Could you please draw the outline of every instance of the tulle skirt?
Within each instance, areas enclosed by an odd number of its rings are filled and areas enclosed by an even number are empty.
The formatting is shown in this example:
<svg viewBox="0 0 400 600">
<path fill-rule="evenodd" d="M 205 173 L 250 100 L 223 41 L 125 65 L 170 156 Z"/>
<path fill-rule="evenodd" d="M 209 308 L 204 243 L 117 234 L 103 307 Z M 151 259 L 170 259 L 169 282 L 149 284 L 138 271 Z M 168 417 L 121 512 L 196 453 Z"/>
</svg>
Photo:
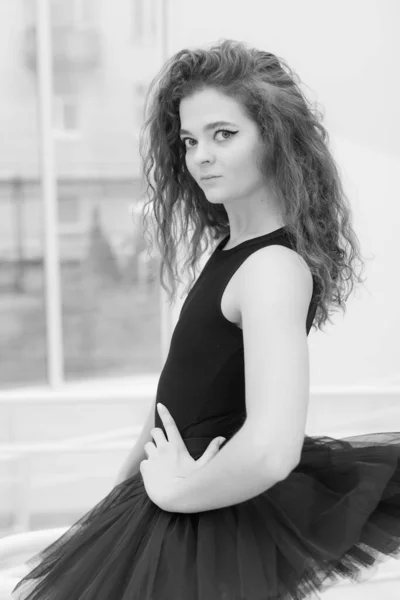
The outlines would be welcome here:
<svg viewBox="0 0 400 600">
<path fill-rule="evenodd" d="M 166 512 L 153 503 L 147 495 L 140 472 L 118 485 L 56 541 L 26 563 L 32 570 L 17 584 L 12 597 L 33 600 L 298 600 L 309 597 L 342 579 L 360 580 L 366 569 L 385 561 L 390 557 L 400 558 L 400 432 L 370 434 L 342 439 L 321 436 L 305 437 L 300 464 L 286 478 L 261 494 L 244 502 L 219 509 L 191 514 Z M 184 440 L 192 456 L 196 459 L 204 452 L 212 438 L 190 438 Z"/>
</svg>

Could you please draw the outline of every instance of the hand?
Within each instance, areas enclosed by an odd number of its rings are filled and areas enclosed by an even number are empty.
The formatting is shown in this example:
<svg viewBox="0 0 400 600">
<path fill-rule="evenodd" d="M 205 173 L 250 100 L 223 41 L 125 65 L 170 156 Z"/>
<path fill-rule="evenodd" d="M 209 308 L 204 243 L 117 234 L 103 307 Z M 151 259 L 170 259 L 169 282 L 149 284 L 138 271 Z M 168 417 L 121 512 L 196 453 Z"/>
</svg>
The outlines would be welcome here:
<svg viewBox="0 0 400 600">
<path fill-rule="evenodd" d="M 150 442 L 146 443 L 144 448 L 149 458 L 140 462 L 140 469 L 147 494 L 154 503 L 164 510 L 168 510 L 169 502 L 179 491 L 179 487 L 185 479 L 212 459 L 217 453 L 224 438 L 217 437 L 211 442 L 203 454 L 198 460 L 194 460 L 189 453 L 182 438 L 174 420 L 166 407 L 157 403 L 157 409 L 164 426 L 168 438 L 167 440 L 161 428 L 154 428 L 150 431 L 156 443 Z"/>
</svg>

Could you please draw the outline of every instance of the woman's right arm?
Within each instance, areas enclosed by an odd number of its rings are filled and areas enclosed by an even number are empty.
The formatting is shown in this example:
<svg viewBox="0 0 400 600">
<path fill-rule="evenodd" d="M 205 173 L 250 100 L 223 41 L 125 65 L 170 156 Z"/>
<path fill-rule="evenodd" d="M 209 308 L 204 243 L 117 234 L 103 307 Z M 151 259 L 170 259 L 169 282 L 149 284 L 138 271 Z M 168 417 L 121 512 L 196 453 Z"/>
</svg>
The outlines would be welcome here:
<svg viewBox="0 0 400 600">
<path fill-rule="evenodd" d="M 137 440 L 132 450 L 123 464 L 116 481 L 115 486 L 139 472 L 140 463 L 148 457 L 144 449 L 144 445 L 148 442 L 153 440 L 152 436 L 150 432 L 155 426 L 155 400 L 151 403 L 151 407 L 138 439 Z"/>
</svg>

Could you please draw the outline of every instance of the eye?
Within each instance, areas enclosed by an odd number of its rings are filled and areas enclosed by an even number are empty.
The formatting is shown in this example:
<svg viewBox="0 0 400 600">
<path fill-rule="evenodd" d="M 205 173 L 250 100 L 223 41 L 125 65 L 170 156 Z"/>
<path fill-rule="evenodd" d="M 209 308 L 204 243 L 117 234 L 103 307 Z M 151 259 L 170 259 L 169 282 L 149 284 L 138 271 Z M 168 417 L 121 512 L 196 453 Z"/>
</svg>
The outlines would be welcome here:
<svg viewBox="0 0 400 600">
<path fill-rule="evenodd" d="M 223 140 L 228 140 L 232 136 L 239 132 L 237 131 L 232 131 L 225 129 L 220 129 L 215 132 L 214 136 L 221 132 L 221 133 L 225 133 L 230 135 L 228 137 L 224 137 Z M 187 146 L 185 143 L 186 140 L 193 140 L 194 142 L 193 138 L 187 137 L 181 138 L 181 140 L 185 145 L 186 150 L 187 149 L 192 147 L 194 146 Z"/>
</svg>

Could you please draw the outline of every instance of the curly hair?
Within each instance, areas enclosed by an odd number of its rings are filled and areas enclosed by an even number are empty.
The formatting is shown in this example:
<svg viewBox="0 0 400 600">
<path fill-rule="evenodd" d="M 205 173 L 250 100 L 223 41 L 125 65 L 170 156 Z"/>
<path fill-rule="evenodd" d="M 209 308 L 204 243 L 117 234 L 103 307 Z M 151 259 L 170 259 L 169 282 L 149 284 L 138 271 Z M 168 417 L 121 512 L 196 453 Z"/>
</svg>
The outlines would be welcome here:
<svg viewBox="0 0 400 600">
<path fill-rule="evenodd" d="M 170 58 L 150 83 L 145 100 L 145 120 L 140 132 L 139 148 L 148 199 L 144 206 L 144 230 L 148 231 L 147 219 L 150 208 L 154 235 L 161 259 L 159 273 L 162 287 L 167 292 L 170 304 L 176 297 L 177 281 L 181 282 L 177 267 L 177 249 L 181 243 L 185 249 L 183 271 L 191 269 L 193 277 L 185 291 L 189 291 L 195 279 L 195 266 L 211 242 L 230 233 L 229 219 L 223 204 L 210 203 L 200 187 L 190 174 L 185 163 L 185 146 L 179 137 L 180 123 L 179 106 L 182 99 L 204 88 L 215 89 L 239 101 L 246 113 L 258 126 L 265 144 L 265 153 L 259 166 L 268 178 L 268 183 L 280 199 L 286 230 L 295 242 L 295 249 L 307 262 L 316 284 L 317 309 L 313 326 L 321 329 L 335 305 L 344 308 L 355 282 L 363 283 L 364 279 L 356 272 L 355 263 L 363 265 L 358 238 L 351 225 L 352 217 L 349 201 L 344 192 L 338 167 L 328 147 L 328 133 L 322 124 L 323 116 L 315 104 L 311 104 L 299 89 L 299 79 L 283 59 L 271 53 L 255 49 L 235 40 L 223 39 L 207 49 L 183 49 Z"/>
</svg>

